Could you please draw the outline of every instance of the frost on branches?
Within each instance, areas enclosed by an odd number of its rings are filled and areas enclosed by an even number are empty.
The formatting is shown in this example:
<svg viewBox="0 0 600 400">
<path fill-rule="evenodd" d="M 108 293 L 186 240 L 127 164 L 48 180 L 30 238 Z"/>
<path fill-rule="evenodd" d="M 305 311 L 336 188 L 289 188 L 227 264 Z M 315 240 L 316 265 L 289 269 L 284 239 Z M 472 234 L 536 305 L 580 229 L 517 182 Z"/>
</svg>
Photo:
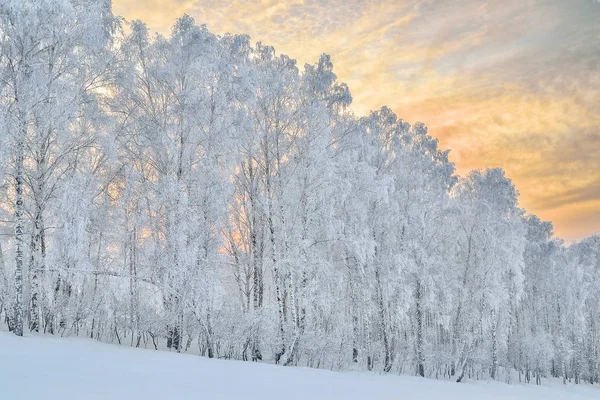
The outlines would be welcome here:
<svg viewBox="0 0 600 400">
<path fill-rule="evenodd" d="M 522 381 L 539 383 L 545 377 L 600 383 L 600 235 L 593 236 L 569 246 L 552 237 L 552 225 L 518 208 L 518 192 L 501 169 L 474 171 L 465 177 L 456 176 L 448 155 L 420 122 L 411 126 L 386 107 L 359 118 L 345 110 L 352 100 L 348 87 L 337 81 L 330 56 L 324 55 L 313 65 L 298 66 L 294 60 L 244 35 L 216 36 L 187 15 L 177 20 L 169 36 L 152 36 L 141 21 L 128 23 L 111 15 L 110 1 L 72 0 L 4 1 L 0 5 L 0 306 L 3 321 L 17 336 L 26 331 L 85 336 L 101 340 L 216 357 L 338 369 L 361 369 L 456 379 L 506 379 L 517 374 Z"/>
</svg>

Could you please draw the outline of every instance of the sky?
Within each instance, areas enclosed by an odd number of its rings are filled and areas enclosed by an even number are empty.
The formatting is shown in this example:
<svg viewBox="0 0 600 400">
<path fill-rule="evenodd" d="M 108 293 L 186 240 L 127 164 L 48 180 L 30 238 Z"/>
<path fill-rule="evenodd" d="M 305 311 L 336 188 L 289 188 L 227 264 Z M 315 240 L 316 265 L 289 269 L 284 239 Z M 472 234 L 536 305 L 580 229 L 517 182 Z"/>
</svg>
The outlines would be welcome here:
<svg viewBox="0 0 600 400">
<path fill-rule="evenodd" d="M 129 20 L 140 19 L 153 31 L 168 34 L 176 18 L 186 13 L 215 33 L 247 33 L 254 43 L 260 41 L 297 60 L 299 65 L 316 62 L 321 53 L 330 54 L 339 80 L 348 83 L 353 96 L 352 111 L 361 116 L 386 104 L 401 118 L 411 123 L 422 120 L 429 128 L 429 133 L 439 139 L 441 148 L 451 149 L 451 158 L 461 176 L 476 168 L 502 167 L 520 192 L 520 205 L 543 219 L 553 221 L 556 235 L 571 242 L 600 230 L 600 0 L 378 0 L 113 0 L 113 12 Z"/>
</svg>

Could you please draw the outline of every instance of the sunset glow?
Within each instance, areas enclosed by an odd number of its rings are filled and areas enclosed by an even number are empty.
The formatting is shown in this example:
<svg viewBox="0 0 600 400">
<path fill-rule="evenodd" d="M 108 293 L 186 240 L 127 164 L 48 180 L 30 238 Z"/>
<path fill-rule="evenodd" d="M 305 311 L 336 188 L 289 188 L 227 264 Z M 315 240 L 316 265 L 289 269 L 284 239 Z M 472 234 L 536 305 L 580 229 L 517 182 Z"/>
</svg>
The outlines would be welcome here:
<svg viewBox="0 0 600 400">
<path fill-rule="evenodd" d="M 359 116 L 386 104 L 407 122 L 423 121 L 443 147 L 452 149 L 451 156 L 461 176 L 474 168 L 503 167 L 520 191 L 521 206 L 547 220 L 554 221 L 556 235 L 572 241 L 597 231 L 600 226 L 600 72 L 600 3 L 591 0 L 445 1 L 386 0 L 382 1 L 338 0 L 247 1 L 239 0 L 113 0 L 113 11 L 129 20 L 142 19 L 151 30 L 167 34 L 176 18 L 187 13 L 216 33 L 248 33 L 254 42 L 261 41 L 298 60 L 299 65 L 315 62 L 321 53 L 331 54 L 339 80 L 348 82 L 354 98 L 352 109 Z"/>
</svg>

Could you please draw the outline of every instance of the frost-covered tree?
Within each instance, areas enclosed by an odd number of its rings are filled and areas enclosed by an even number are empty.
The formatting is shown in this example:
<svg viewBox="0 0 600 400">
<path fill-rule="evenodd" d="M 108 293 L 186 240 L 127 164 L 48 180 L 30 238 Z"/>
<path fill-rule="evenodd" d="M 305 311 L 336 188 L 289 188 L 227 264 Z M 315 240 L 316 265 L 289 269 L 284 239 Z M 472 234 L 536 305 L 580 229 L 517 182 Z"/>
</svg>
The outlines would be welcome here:
<svg viewBox="0 0 600 400">
<path fill-rule="evenodd" d="M 44 271 L 47 245 L 47 215 L 64 183 L 77 168 L 79 158 L 92 147 L 98 123 L 98 103 L 95 97 L 104 77 L 106 66 L 105 49 L 112 23 L 108 2 L 69 1 L 49 0 L 32 3 L 16 1 L 4 2 L 0 7 L 2 41 L 0 71 L 2 77 L 3 115 L 8 134 L 8 145 L 12 148 L 14 187 L 14 198 L 4 198 L 14 203 L 15 227 L 15 309 L 14 330 L 21 334 L 24 315 L 28 310 L 30 329 L 38 331 L 44 316 L 42 312 L 40 280 Z M 28 273 L 25 280 L 30 292 L 30 305 L 26 308 L 23 298 L 23 273 L 26 269 Z"/>
<path fill-rule="evenodd" d="M 325 54 L 299 69 L 295 60 L 243 35 L 215 35 L 188 16 L 179 17 L 168 36 L 152 35 L 142 21 L 127 22 L 112 15 L 109 1 L 66 0 L 8 1 L 0 3 L 0 315 L 11 331 L 83 336 L 132 345 L 194 352 L 206 356 L 338 369 L 364 369 L 461 380 L 484 378 L 541 382 L 546 376 L 598 384 L 600 372 L 600 320 L 599 307 L 600 241 L 597 234 L 568 246 L 553 236 L 552 226 L 518 207 L 518 191 L 500 168 L 476 171 L 458 178 L 448 154 L 422 123 L 409 124 L 385 106 L 361 118 L 346 110 L 352 99 L 348 87 L 337 80 L 331 57 Z"/>
<path fill-rule="evenodd" d="M 464 377 L 465 367 L 471 358 L 478 358 L 480 363 L 489 366 L 490 377 L 495 378 L 498 370 L 500 353 L 501 337 L 506 334 L 511 300 L 521 295 L 522 289 L 522 281 L 523 249 L 525 232 L 521 221 L 522 210 L 517 207 L 517 192 L 512 184 L 498 168 L 482 171 L 475 171 L 459 182 L 453 190 L 453 196 L 459 203 L 461 208 L 456 222 L 458 245 L 457 255 L 459 259 L 457 304 L 454 331 L 456 362 L 455 370 L 459 381 Z"/>
</svg>

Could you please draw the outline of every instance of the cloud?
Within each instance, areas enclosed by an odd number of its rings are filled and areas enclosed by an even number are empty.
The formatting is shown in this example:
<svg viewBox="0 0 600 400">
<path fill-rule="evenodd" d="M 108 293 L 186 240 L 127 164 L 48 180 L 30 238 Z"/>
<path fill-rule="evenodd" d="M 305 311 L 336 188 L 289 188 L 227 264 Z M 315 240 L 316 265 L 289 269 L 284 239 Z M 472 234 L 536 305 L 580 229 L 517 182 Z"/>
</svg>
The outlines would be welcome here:
<svg viewBox="0 0 600 400">
<path fill-rule="evenodd" d="M 451 157 L 462 175 L 472 168 L 501 166 L 515 182 L 521 194 L 521 204 L 531 211 L 554 221 L 557 234 L 572 240 L 600 229 L 600 143 L 600 23 L 600 3 L 589 0 L 511 0 L 501 1 L 461 0 L 289 0 L 141 0 L 135 3 L 124 0 L 113 0 L 115 13 L 146 21 L 151 29 L 167 33 L 176 17 L 188 13 L 217 33 L 249 33 L 254 41 L 262 41 L 297 59 L 300 65 L 315 62 L 322 52 L 331 53 L 339 79 L 348 82 L 354 98 L 353 110 L 359 115 L 387 104 L 408 122 L 423 121 L 430 127 L 429 132 L 440 139 L 441 145 L 452 150 Z"/>
</svg>

